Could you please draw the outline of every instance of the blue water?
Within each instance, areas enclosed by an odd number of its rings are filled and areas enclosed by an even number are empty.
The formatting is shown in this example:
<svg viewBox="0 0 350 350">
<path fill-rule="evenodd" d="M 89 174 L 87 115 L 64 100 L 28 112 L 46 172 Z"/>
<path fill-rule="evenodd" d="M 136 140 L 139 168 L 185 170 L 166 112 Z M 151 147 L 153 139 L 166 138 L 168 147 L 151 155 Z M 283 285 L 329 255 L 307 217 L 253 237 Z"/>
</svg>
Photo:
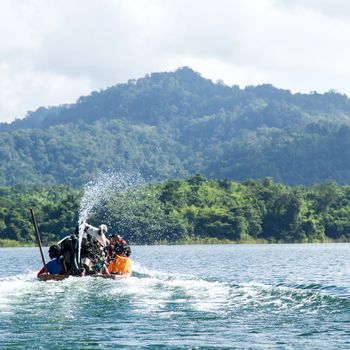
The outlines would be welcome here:
<svg viewBox="0 0 350 350">
<path fill-rule="evenodd" d="M 350 349 L 350 244 L 311 244 L 307 245 L 249 245 L 141 246 L 133 247 L 133 259 L 134 277 L 116 281 L 88 277 L 82 278 L 71 277 L 61 282 L 41 282 L 34 277 L 41 264 L 38 248 L 16 248 L 0 249 L 0 349 L 7 349 L 346 349 Z"/>
</svg>

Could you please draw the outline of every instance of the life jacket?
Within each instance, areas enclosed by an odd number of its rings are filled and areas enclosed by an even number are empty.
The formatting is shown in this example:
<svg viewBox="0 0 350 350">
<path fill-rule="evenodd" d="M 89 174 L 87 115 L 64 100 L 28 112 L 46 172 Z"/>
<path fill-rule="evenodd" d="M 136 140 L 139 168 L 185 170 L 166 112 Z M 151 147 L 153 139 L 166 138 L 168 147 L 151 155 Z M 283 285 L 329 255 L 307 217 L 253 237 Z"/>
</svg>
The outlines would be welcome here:
<svg viewBox="0 0 350 350">
<path fill-rule="evenodd" d="M 115 259 L 112 261 L 108 267 L 108 269 L 109 273 L 114 274 L 122 274 L 131 273 L 131 260 L 130 258 L 117 255 Z"/>
</svg>

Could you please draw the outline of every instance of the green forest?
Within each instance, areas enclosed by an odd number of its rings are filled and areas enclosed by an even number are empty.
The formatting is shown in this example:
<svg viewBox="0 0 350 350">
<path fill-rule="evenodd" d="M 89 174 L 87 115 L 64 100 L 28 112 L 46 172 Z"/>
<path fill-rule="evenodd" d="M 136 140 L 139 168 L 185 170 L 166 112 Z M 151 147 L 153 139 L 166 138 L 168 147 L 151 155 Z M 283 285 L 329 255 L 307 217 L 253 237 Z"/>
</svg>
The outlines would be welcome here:
<svg viewBox="0 0 350 350">
<path fill-rule="evenodd" d="M 41 107 L 10 124 L 0 123 L 0 186 L 10 186 L 19 184 L 42 185 L 68 184 L 79 188 L 101 171 L 114 170 L 137 171 L 147 180 L 183 179 L 200 172 L 209 178 L 228 179 L 243 181 L 248 178 L 259 179 L 270 177 L 275 181 L 292 185 L 307 185 L 327 181 L 335 181 L 342 186 L 350 183 L 350 99 L 345 95 L 335 92 L 302 94 L 276 88 L 271 85 L 249 86 L 242 89 L 238 85 L 228 86 L 219 81 L 214 83 L 186 66 L 173 72 L 153 73 L 137 80 L 131 80 L 79 98 L 76 103 L 52 107 Z"/>
<path fill-rule="evenodd" d="M 34 244 L 34 234 L 29 215 L 29 207 L 35 210 L 44 242 L 49 243 L 73 233 L 78 221 L 79 206 L 84 195 L 84 186 L 101 173 L 112 172 L 137 173 L 145 180 L 143 185 L 118 191 L 94 211 L 90 219 L 92 224 L 107 223 L 111 232 L 118 231 L 134 244 L 194 242 L 311 242 L 348 241 L 350 233 L 350 193 L 350 98 L 337 92 L 302 94 L 276 88 L 268 84 L 244 87 L 225 85 L 222 81 L 212 82 L 186 66 L 173 72 L 155 73 L 82 96 L 73 104 L 38 108 L 28 112 L 25 118 L 0 124 L 0 239 L 2 245 L 21 244 Z"/>
<path fill-rule="evenodd" d="M 338 186 L 333 181 L 307 187 L 303 186 L 290 186 L 275 182 L 270 178 L 240 182 L 230 180 L 210 179 L 198 174 L 185 180 L 171 180 L 150 184 L 146 184 L 114 191 L 106 201 L 95 210 L 88 221 L 96 226 L 105 223 L 108 227 L 108 233 L 120 233 L 133 244 L 178 243 L 242 243 L 267 242 L 271 243 L 290 242 L 317 242 L 350 241 L 350 186 Z M 84 192 L 71 186 L 58 185 L 46 187 L 17 185 L 0 188 L 0 244 L 5 245 L 15 244 L 15 240 L 21 244 L 31 244 L 35 242 L 34 231 L 31 222 L 29 208 L 34 208 L 43 242 L 48 244 L 73 233 L 78 222 L 79 205 Z"/>
</svg>

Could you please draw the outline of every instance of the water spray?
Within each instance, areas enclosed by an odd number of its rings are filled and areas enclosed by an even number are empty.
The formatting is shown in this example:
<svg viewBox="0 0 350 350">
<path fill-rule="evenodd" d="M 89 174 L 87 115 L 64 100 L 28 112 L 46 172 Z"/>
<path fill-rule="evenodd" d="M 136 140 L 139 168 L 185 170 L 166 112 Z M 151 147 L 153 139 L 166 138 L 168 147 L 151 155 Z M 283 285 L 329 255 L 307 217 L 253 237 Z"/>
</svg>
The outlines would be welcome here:
<svg viewBox="0 0 350 350">
<path fill-rule="evenodd" d="M 84 187 L 84 193 L 80 203 L 79 214 L 79 229 L 78 252 L 78 263 L 80 264 L 81 245 L 84 234 L 85 223 L 98 209 L 102 205 L 108 202 L 115 193 L 123 191 L 129 188 L 137 186 L 143 183 L 142 177 L 138 174 L 128 174 L 121 172 L 104 172 L 106 173 L 101 173 L 93 180 L 87 183 Z"/>
</svg>

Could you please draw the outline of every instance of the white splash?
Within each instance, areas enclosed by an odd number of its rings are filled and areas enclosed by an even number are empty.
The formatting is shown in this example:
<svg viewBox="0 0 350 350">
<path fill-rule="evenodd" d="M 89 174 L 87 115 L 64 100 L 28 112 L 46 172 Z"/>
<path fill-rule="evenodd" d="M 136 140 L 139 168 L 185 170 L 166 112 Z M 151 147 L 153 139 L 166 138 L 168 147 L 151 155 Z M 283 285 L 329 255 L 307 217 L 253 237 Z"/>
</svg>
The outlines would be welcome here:
<svg viewBox="0 0 350 350">
<path fill-rule="evenodd" d="M 129 188 L 137 186 L 143 183 L 142 177 L 138 173 L 133 174 L 120 172 L 104 172 L 106 173 L 101 173 L 93 180 L 87 183 L 84 187 L 84 193 L 80 203 L 79 214 L 79 237 L 78 260 L 80 263 L 80 256 L 81 244 L 84 232 L 84 227 L 83 222 L 88 220 L 95 211 L 102 205 L 108 202 L 113 195 L 117 192 L 119 192 Z"/>
</svg>

